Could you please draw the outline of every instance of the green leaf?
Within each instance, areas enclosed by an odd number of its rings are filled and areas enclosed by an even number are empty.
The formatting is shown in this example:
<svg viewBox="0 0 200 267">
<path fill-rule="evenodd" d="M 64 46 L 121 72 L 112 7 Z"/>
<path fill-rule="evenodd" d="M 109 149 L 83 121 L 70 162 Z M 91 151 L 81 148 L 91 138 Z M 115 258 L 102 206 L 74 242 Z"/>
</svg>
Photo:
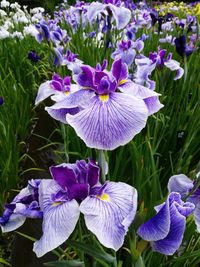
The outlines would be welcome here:
<svg viewBox="0 0 200 267">
<path fill-rule="evenodd" d="M 6 265 L 7 266 L 11 266 L 11 264 L 6 261 L 2 258 L 0 258 L 0 263 L 2 263 Z"/>
<path fill-rule="evenodd" d="M 115 261 L 115 257 L 105 252 L 95 248 L 94 246 L 78 242 L 72 240 L 68 240 L 68 244 L 73 247 L 80 251 L 82 251 L 87 254 L 93 257 L 97 260 L 102 261 L 109 263 L 113 263 Z"/>
<path fill-rule="evenodd" d="M 82 267 L 82 266 L 84 267 L 84 265 L 85 267 L 84 262 L 77 260 L 70 260 L 68 261 L 56 261 L 45 263 L 44 264 L 45 266 L 54 267 Z"/>
</svg>

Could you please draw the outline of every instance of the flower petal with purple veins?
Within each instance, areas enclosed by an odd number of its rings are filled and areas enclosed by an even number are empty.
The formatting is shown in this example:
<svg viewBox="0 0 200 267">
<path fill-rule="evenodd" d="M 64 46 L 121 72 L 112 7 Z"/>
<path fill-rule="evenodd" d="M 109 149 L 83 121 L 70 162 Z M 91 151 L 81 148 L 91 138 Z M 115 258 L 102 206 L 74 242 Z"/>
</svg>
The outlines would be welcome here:
<svg viewBox="0 0 200 267">
<path fill-rule="evenodd" d="M 111 10 L 114 18 L 116 22 L 116 26 L 118 30 L 123 29 L 129 22 L 131 18 L 131 12 L 130 10 L 126 8 L 121 6 L 119 7 L 117 7 L 111 4 L 108 4 L 109 9 Z"/>
<path fill-rule="evenodd" d="M 44 213 L 42 226 L 43 234 L 39 240 L 34 243 L 33 251 L 36 253 L 37 257 L 41 257 L 48 252 L 54 249 L 60 245 L 65 241 L 66 241 L 71 234 L 74 230 L 78 220 L 80 212 L 79 210 L 79 206 L 76 200 L 73 200 L 60 203 L 52 203 L 52 194 L 55 193 L 55 190 L 60 188 L 59 187 L 54 180 L 43 180 L 40 185 L 39 189 L 40 201 L 40 206 L 43 207 L 43 213 Z"/>
<path fill-rule="evenodd" d="M 129 94 L 136 97 L 140 99 L 143 99 L 148 109 L 149 113 L 148 115 L 151 115 L 155 113 L 160 110 L 163 106 L 164 105 L 160 103 L 159 98 L 159 94 L 148 88 L 141 85 L 135 83 L 131 81 L 127 81 L 120 86 L 119 89 L 126 94 Z"/>
<path fill-rule="evenodd" d="M 163 239 L 159 241 L 153 242 L 151 243 L 153 250 L 161 253 L 167 255 L 173 255 L 180 246 L 182 241 L 184 232 L 185 230 L 186 220 L 184 216 L 179 213 L 173 203 L 170 208 L 170 230 L 167 236 Z"/>
<path fill-rule="evenodd" d="M 35 105 L 37 105 L 45 99 L 54 94 L 55 94 L 55 90 L 51 87 L 51 81 L 47 81 L 47 82 L 42 83 L 39 88 L 37 96 L 35 100 Z"/>
<path fill-rule="evenodd" d="M 146 106 L 143 100 L 130 96 L 120 93 L 115 92 L 108 95 L 102 96 L 95 96 L 89 101 L 91 101 L 89 106 L 75 115 L 67 114 L 66 118 L 68 123 L 74 128 L 77 134 L 86 144 L 89 147 L 108 150 L 112 150 L 119 146 L 124 145 L 130 141 L 138 133 L 145 127 L 148 115 L 148 111 Z"/>
<path fill-rule="evenodd" d="M 180 246 L 182 241 L 186 223 L 186 216 L 190 215 L 194 211 L 195 207 L 193 203 L 187 202 L 182 202 L 180 193 L 172 192 L 168 197 L 165 203 L 155 207 L 157 214 L 152 218 L 140 226 L 137 232 L 142 238 L 146 240 L 151 241 L 151 245 L 154 251 L 156 251 L 166 255 L 173 255 Z"/>
<path fill-rule="evenodd" d="M 91 25 L 93 21 L 100 12 L 104 11 L 105 7 L 102 3 L 96 2 L 94 2 L 90 4 L 87 8 L 87 17 L 89 21 L 89 22 Z"/>
<path fill-rule="evenodd" d="M 178 192 L 181 196 L 182 198 L 189 194 L 190 191 L 194 186 L 193 182 L 185 175 L 183 174 L 179 174 L 171 177 L 168 182 L 168 190 L 170 193 L 173 192 Z"/>
<path fill-rule="evenodd" d="M 67 124 L 66 117 L 67 113 L 68 114 L 74 115 L 76 114 L 81 110 L 78 107 L 69 109 L 67 108 L 61 108 L 63 109 L 58 108 L 54 108 L 54 105 L 50 107 L 46 107 L 45 109 L 49 114 L 51 117 L 65 124 Z"/>
<path fill-rule="evenodd" d="M 103 192 L 100 188 L 101 195 L 93 195 L 89 196 L 82 202 L 80 206 L 80 210 L 84 215 L 85 222 L 87 227 L 91 232 L 95 234 L 99 241 L 106 247 L 111 248 L 117 251 L 123 244 L 125 236 L 128 230 L 128 228 L 134 219 L 137 208 L 137 193 L 136 189 L 124 183 L 107 182 L 103 187 Z"/>
<path fill-rule="evenodd" d="M 149 220 L 145 223 L 140 226 L 137 232 L 139 236 L 145 240 L 150 241 L 156 241 L 164 238 L 168 235 L 170 228 L 170 216 L 169 203 L 164 204 L 162 207 L 154 217 Z"/>
</svg>

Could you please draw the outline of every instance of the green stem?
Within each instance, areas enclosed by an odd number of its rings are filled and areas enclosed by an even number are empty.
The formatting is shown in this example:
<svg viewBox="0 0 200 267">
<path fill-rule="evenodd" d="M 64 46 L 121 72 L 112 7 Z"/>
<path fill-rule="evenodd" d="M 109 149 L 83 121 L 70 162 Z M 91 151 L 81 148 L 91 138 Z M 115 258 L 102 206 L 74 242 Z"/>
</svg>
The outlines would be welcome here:
<svg viewBox="0 0 200 267">
<path fill-rule="evenodd" d="M 107 164 L 105 155 L 103 150 L 99 150 L 98 153 L 98 163 L 100 167 L 101 171 L 101 181 L 103 184 L 106 180 L 106 172 Z"/>
<path fill-rule="evenodd" d="M 187 64 L 187 59 L 185 55 L 184 57 L 184 84 L 186 82 L 187 78 L 188 69 Z"/>
<path fill-rule="evenodd" d="M 69 148 L 68 143 L 68 134 L 69 136 L 68 131 L 68 126 L 66 126 L 63 124 L 61 124 L 62 133 L 64 142 L 64 150 L 67 164 L 69 161 L 69 157 L 68 152 Z"/>
</svg>

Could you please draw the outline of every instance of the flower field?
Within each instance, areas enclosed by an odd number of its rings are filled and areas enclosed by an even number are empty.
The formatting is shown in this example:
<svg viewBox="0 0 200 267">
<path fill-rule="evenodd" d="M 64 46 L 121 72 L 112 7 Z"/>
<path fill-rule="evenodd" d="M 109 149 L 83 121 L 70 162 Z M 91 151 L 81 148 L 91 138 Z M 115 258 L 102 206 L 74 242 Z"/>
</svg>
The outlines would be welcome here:
<svg viewBox="0 0 200 267">
<path fill-rule="evenodd" d="M 129 0 L 77 1 L 74 5 L 65 1 L 48 13 L 43 7 L 32 8 L 4 0 L 0 2 L 0 205 L 1 213 L 0 266 L 27 267 L 53 266 L 118 267 L 152 267 L 156 266 L 195 267 L 200 265 L 200 60 L 200 3 L 166 2 L 134 2 Z"/>
</svg>

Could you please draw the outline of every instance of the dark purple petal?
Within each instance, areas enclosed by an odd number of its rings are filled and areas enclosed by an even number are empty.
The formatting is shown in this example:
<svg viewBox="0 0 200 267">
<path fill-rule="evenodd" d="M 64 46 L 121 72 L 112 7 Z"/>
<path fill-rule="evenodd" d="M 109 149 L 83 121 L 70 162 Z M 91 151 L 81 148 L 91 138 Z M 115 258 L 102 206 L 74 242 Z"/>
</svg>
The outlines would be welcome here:
<svg viewBox="0 0 200 267">
<path fill-rule="evenodd" d="M 69 200 L 75 199 L 78 200 L 82 200 L 86 198 L 88 196 L 89 192 L 89 184 L 77 183 L 76 184 L 72 184 L 69 188 Z"/>
<path fill-rule="evenodd" d="M 63 163 L 63 164 L 55 166 L 50 167 L 50 172 L 54 180 L 64 189 L 70 187 L 71 185 L 76 183 L 76 179 L 75 168 L 76 168 L 75 164 L 67 164 Z"/>
<path fill-rule="evenodd" d="M 77 82 L 80 86 L 88 88 L 94 88 L 94 84 L 93 77 L 94 70 L 89 66 L 85 66 L 87 65 L 81 67 L 82 71 L 83 72 L 79 74 L 77 78 Z"/>
<path fill-rule="evenodd" d="M 113 76 L 116 80 L 118 82 L 120 82 L 122 80 L 126 80 L 128 77 L 128 68 L 126 64 L 121 62 L 123 61 L 121 59 L 117 59 L 119 60 L 114 61 L 112 65 L 111 71 Z"/>
<path fill-rule="evenodd" d="M 99 165 L 98 167 L 94 161 L 90 159 L 88 165 L 88 182 L 90 186 L 91 187 L 95 186 L 98 182 L 99 180 L 100 170 Z"/>
</svg>

